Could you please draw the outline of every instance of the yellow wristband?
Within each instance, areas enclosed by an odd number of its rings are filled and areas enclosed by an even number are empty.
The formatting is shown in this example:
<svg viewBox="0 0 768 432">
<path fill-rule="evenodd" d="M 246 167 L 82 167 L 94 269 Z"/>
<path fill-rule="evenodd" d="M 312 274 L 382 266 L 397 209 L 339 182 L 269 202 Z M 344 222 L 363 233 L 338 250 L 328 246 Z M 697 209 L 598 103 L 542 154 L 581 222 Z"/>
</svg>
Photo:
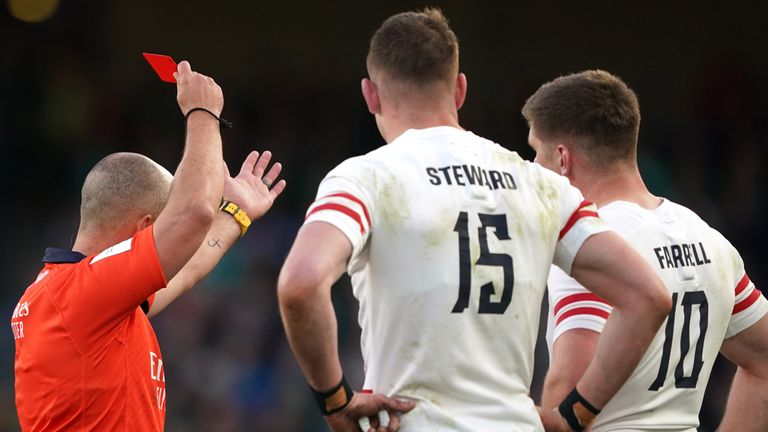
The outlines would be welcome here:
<svg viewBox="0 0 768 432">
<path fill-rule="evenodd" d="M 246 212 L 233 202 L 222 200 L 219 210 L 223 211 L 232 215 L 241 228 L 241 237 L 246 233 L 251 223 L 251 221 Z"/>
</svg>

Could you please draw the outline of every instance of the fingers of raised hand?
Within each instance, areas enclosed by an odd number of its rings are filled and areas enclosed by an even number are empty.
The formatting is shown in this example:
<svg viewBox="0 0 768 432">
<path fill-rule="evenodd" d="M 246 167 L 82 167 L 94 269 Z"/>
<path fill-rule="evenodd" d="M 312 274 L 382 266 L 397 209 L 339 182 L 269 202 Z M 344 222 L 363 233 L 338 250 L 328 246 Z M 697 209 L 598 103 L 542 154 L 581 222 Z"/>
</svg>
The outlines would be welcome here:
<svg viewBox="0 0 768 432">
<path fill-rule="evenodd" d="M 280 181 L 273 185 L 270 191 L 273 200 L 277 198 L 285 189 L 286 185 L 286 181 L 284 180 L 280 180 Z"/>
<path fill-rule="evenodd" d="M 254 168 L 257 163 L 259 159 L 259 151 L 251 151 L 246 158 L 243 163 L 239 172 L 238 177 L 248 177 L 253 175 Z"/>
<path fill-rule="evenodd" d="M 278 176 L 282 169 L 282 165 L 278 162 L 273 164 L 267 173 L 262 176 L 263 181 L 268 187 L 273 185 Z"/>
<path fill-rule="evenodd" d="M 261 156 L 253 167 L 252 170 L 253 175 L 261 179 L 270 161 L 272 156 L 271 152 L 267 150 L 263 152 Z"/>
</svg>

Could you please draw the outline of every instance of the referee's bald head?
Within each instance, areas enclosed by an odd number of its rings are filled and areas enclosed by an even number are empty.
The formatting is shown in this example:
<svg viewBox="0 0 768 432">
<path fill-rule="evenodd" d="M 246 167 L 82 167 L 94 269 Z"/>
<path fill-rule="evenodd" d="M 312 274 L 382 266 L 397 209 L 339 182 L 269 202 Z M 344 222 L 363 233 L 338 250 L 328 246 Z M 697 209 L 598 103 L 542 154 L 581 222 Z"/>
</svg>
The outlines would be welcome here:
<svg viewBox="0 0 768 432">
<path fill-rule="evenodd" d="M 170 190 L 173 177 L 167 170 L 147 157 L 136 153 L 121 152 L 109 155 L 98 162 L 89 172 L 84 182 L 81 193 L 81 214 L 80 231 L 122 230 L 127 223 L 134 223 L 146 215 L 151 215 L 153 222 L 165 206 Z"/>
</svg>

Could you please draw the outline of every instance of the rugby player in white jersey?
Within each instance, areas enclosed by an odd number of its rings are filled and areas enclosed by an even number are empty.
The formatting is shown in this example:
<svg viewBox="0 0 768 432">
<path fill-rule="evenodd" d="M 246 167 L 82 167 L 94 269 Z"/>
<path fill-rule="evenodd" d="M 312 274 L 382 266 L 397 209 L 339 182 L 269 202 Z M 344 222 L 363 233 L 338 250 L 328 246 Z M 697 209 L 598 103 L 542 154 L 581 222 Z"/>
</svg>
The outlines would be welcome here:
<svg viewBox="0 0 768 432">
<path fill-rule="evenodd" d="M 670 296 L 648 265 L 597 217 L 594 209 L 566 179 L 460 127 L 457 112 L 466 97 L 467 80 L 458 70 L 458 41 L 438 9 L 398 14 L 386 20 L 372 38 L 367 59 L 369 78 L 362 80 L 362 93 L 387 145 L 367 154 L 344 161 L 325 177 L 283 268 L 278 283 L 279 303 L 289 342 L 332 431 L 359 431 L 358 419 L 378 430 L 433 431 L 538 431 L 544 429 L 529 394 L 540 306 L 550 265 L 554 263 L 615 303 L 618 310 L 607 325 L 606 346 L 565 403 L 568 415 L 587 424 L 592 415 L 584 406 L 601 407 L 619 388 L 639 360 L 670 308 Z M 359 322 L 362 328 L 362 351 L 365 362 L 365 388 L 376 392 L 372 395 L 353 393 L 344 379 L 338 356 L 336 319 L 330 295 L 331 285 L 346 271 L 350 274 L 354 293 L 360 303 Z M 556 410 L 545 415 L 559 426 L 565 422 Z M 376 416 L 381 407 L 389 410 L 389 418 Z"/>
<path fill-rule="evenodd" d="M 719 351 L 739 366 L 721 431 L 767 431 L 768 425 L 768 303 L 747 277 L 741 257 L 731 244 L 690 210 L 678 204 L 650 194 L 639 173 L 636 156 L 640 114 L 636 95 L 620 79 L 604 71 L 587 71 L 562 77 L 544 85 L 526 102 L 522 111 L 530 126 L 529 142 L 536 152 L 536 162 L 565 176 L 599 207 L 599 215 L 630 243 L 655 270 L 672 294 L 673 309 L 632 376 L 596 418 L 591 431 L 634 430 L 696 431 L 698 415 L 713 365 Z M 583 285 L 553 266 L 548 279 L 550 307 L 548 339 L 551 358 L 543 395 L 543 407 L 554 408 L 581 377 L 595 354 L 599 336 L 611 311 L 610 302 L 587 291 Z"/>
</svg>

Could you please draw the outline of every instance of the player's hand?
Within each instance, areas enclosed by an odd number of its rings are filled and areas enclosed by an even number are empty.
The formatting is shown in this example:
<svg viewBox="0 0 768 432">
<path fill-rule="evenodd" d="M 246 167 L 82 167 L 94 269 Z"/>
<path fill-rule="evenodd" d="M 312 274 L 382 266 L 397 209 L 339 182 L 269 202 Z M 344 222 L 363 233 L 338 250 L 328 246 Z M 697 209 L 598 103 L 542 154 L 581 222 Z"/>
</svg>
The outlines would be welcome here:
<svg viewBox="0 0 768 432">
<path fill-rule="evenodd" d="M 411 401 L 406 401 L 389 398 L 382 394 L 368 394 L 356 392 L 345 409 L 326 417 L 326 421 L 333 432 L 360 432 L 361 430 L 358 420 L 364 417 L 368 419 L 371 428 L 362 432 L 396 432 L 399 428 L 399 421 L 398 414 L 409 412 L 415 407 L 415 403 Z M 385 425 L 379 423 L 380 411 L 388 412 L 389 424 Z"/>
<path fill-rule="evenodd" d="M 572 432 L 572 430 L 557 408 L 550 410 L 546 410 L 538 406 L 537 405 L 537 410 L 543 424 L 545 431 L 550 432 Z"/>
<path fill-rule="evenodd" d="M 177 81 L 177 101 L 183 115 L 187 115 L 188 111 L 194 108 L 205 108 L 219 117 L 223 109 L 224 100 L 222 91 L 212 78 L 206 76 L 191 70 L 190 64 L 185 60 L 178 64 L 177 71 L 173 74 Z"/>
<path fill-rule="evenodd" d="M 242 165 L 240 172 L 233 178 L 229 175 L 229 170 L 225 167 L 226 172 L 223 198 L 234 203 L 244 210 L 251 220 L 258 219 L 270 209 L 275 199 L 284 191 L 286 184 L 285 180 L 276 181 L 282 169 L 282 165 L 278 162 L 273 164 L 270 169 L 266 171 L 272 156 L 271 151 L 266 151 L 260 155 L 258 151 L 252 151 L 246 158 Z"/>
</svg>

